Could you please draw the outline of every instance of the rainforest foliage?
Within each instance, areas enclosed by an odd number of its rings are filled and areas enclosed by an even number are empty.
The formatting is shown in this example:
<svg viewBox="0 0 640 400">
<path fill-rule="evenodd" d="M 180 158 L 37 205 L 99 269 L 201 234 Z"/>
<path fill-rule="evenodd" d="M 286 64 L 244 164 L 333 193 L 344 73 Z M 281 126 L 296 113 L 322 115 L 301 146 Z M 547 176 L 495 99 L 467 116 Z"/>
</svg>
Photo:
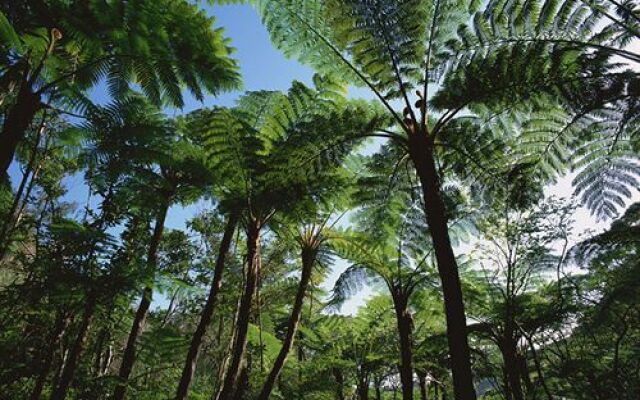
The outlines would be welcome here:
<svg viewBox="0 0 640 400">
<path fill-rule="evenodd" d="M 229 108 L 216 103 L 215 95 L 241 89 L 240 67 L 222 21 L 207 12 L 231 1 L 146 0 L 27 0 L 0 2 L 0 399 L 193 399 L 470 400 L 637 399 L 640 392 L 640 124 L 640 8 L 634 0 L 246 0 L 259 16 L 276 50 L 316 71 L 311 82 L 292 81 L 287 91 L 247 91 Z M 198 210 L 180 230 L 167 227 L 171 215 L 194 203 Z M 550 187 L 562 181 L 574 192 L 570 199 L 552 196 Z M 199 110 L 180 113 L 187 95 L 204 102 Z M 353 314 L 341 312 L 354 297 L 365 301 Z M 370 94 L 358 100 L 347 92 L 357 86 Z M 585 214 L 603 227 L 588 230 Z"/>
</svg>

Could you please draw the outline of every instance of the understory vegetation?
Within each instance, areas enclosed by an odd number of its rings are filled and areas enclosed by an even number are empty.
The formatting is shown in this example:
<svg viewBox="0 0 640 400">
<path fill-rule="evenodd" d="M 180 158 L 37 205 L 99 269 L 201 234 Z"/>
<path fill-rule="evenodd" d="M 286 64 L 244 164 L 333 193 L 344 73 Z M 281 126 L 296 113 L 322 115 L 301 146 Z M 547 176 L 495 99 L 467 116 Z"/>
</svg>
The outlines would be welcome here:
<svg viewBox="0 0 640 400">
<path fill-rule="evenodd" d="M 25 0 L 0 3 L 0 399 L 194 399 L 233 400 L 301 399 L 312 400 L 637 399 L 640 392 L 640 75 L 640 10 L 633 0 L 260 0 L 245 1 L 131 0 Z M 212 18 L 209 11 L 226 3 L 244 3 L 259 15 L 275 49 L 315 71 L 309 82 L 292 81 L 287 90 L 246 91 L 229 107 L 215 102 L 218 95 L 241 90 L 243 77 L 223 20 Z M 187 97 L 201 102 L 201 108 L 183 113 Z M 571 197 L 551 195 L 560 181 Z M 369 93 L 365 99 L 348 95 L 353 87 Z M 183 229 L 167 223 L 173 218 L 183 218 Z"/>
</svg>

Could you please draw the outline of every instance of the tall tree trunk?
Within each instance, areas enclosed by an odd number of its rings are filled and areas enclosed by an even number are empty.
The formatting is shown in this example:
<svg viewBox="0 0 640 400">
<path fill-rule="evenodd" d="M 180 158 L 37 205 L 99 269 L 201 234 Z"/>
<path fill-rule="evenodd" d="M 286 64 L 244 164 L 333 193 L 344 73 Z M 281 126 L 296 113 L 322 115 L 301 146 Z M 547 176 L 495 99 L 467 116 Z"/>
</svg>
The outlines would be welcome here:
<svg viewBox="0 0 640 400">
<path fill-rule="evenodd" d="M 279 353 L 267 378 L 258 397 L 258 400 L 268 400 L 275 384 L 275 383 L 283 368 L 287 357 L 292 348 L 297 331 L 302 311 L 305 296 L 311 277 L 316 256 L 317 250 L 310 248 L 303 248 L 301 257 L 302 259 L 302 273 L 291 314 L 287 326 L 287 333 Z"/>
<path fill-rule="evenodd" d="M 260 262 L 260 222 L 253 219 L 249 218 L 247 229 L 247 271 L 246 275 L 245 286 L 238 311 L 238 318 L 236 328 L 236 336 L 232 351 L 232 356 L 230 364 L 222 386 L 219 391 L 216 397 L 217 400 L 231 400 L 235 392 L 241 373 L 241 368 L 246 355 L 247 341 L 247 337 L 251 308 L 257 288 L 257 280 Z"/>
<path fill-rule="evenodd" d="M 382 384 L 381 380 L 377 379 L 375 381 L 374 379 L 374 384 L 375 390 L 376 400 L 382 400 L 382 396 L 381 385 Z"/>
<path fill-rule="evenodd" d="M 538 380 L 543 388 L 548 400 L 553 400 L 553 396 L 549 388 L 546 383 L 542 369 L 540 359 L 534 344 L 533 339 L 530 335 L 524 334 L 532 354 L 537 373 L 538 377 Z"/>
<path fill-rule="evenodd" d="M 46 114 L 40 123 L 31 153 L 21 180 L 13 200 L 11 208 L 2 224 L 0 231 L 0 265 L 3 264 L 9 248 L 12 243 L 12 235 L 15 229 L 19 226 L 33 189 L 42 165 L 42 161 L 35 163 L 38 156 L 38 148 L 45 129 Z M 42 155 L 45 159 L 49 141 L 45 141 L 45 149 Z"/>
<path fill-rule="evenodd" d="M 34 144 L 19 185 L 13 200 L 11 208 L 6 219 L 2 223 L 2 228 L 0 232 L 0 243 L 4 243 L 7 238 L 7 233 L 13 226 L 19 206 L 22 201 L 24 192 L 32 172 L 33 172 L 38 151 L 38 147 L 44 128 L 43 129 L 44 122 L 38 130 L 38 132 Z"/>
<path fill-rule="evenodd" d="M 418 372 L 417 370 L 417 374 L 419 379 L 419 384 L 420 390 L 421 400 L 428 400 L 427 388 L 426 379 L 426 372 L 422 371 Z"/>
<path fill-rule="evenodd" d="M 297 348 L 298 372 L 297 376 L 298 392 L 298 399 L 303 400 L 304 398 L 304 389 L 302 384 L 303 380 L 303 371 L 302 366 L 305 359 L 304 354 L 304 350 L 302 346 L 298 342 Z"/>
<path fill-rule="evenodd" d="M 398 332 L 399 336 L 400 352 L 400 362 L 399 369 L 402 388 L 402 392 L 403 400 L 413 400 L 413 374 L 412 351 L 412 328 L 413 323 L 411 314 L 407 309 L 407 299 L 397 298 L 401 295 L 394 295 L 394 299 Z"/>
<path fill-rule="evenodd" d="M 332 373 L 336 382 L 336 400 L 345 400 L 344 393 L 344 376 L 341 369 L 337 368 L 333 367 L 335 368 L 332 368 Z"/>
<path fill-rule="evenodd" d="M 249 387 L 249 370 L 248 365 L 252 364 L 249 356 L 249 360 L 245 361 L 241 371 L 236 389 L 233 396 L 233 400 L 242 400 L 246 391 Z"/>
<path fill-rule="evenodd" d="M 216 261 L 213 278 L 209 294 L 201 315 L 200 320 L 192 338 L 180 381 L 177 389 L 176 400 L 183 400 L 187 398 L 189 387 L 194 375 L 199 352 L 202 342 L 212 318 L 221 286 L 225 265 L 226 257 L 229 251 L 239 216 L 235 213 L 231 213 L 228 217 Z"/>
<path fill-rule="evenodd" d="M 119 380 L 114 392 L 114 400 L 121 400 L 125 398 L 129 377 L 136 359 L 136 344 L 141 332 L 149 309 L 151 304 L 153 291 L 152 287 L 146 286 L 143 291 L 142 297 L 134 318 L 133 323 L 128 338 L 119 372 Z M 164 229 L 164 225 L 169 206 L 169 202 L 165 201 L 160 210 L 156 221 L 147 256 L 147 263 L 146 267 L 149 274 L 154 274 L 157 262 L 157 253 Z"/>
<path fill-rule="evenodd" d="M 524 400 L 524 396 L 519 373 L 520 369 L 518 363 L 516 345 L 512 337 L 508 337 L 503 340 L 499 347 L 503 358 L 504 368 L 507 390 L 507 396 L 511 395 L 514 400 Z"/>
<path fill-rule="evenodd" d="M 211 400 L 216 400 L 221 389 L 227 374 L 228 366 L 235 341 L 237 329 L 236 331 L 240 306 L 241 296 L 240 296 L 237 302 L 233 319 L 231 326 L 230 333 L 230 337 L 226 349 L 221 352 L 221 360 L 220 364 L 218 368 L 216 379 L 217 390 L 212 394 Z M 219 338 L 221 334 L 220 332 Z"/>
<path fill-rule="evenodd" d="M 94 316 L 97 304 L 97 293 L 90 292 L 87 297 L 83 316 L 77 334 L 76 338 L 70 350 L 58 381 L 57 385 L 50 398 L 52 400 L 61 400 L 65 399 L 68 390 L 73 380 L 81 354 L 83 352 L 86 339 L 92 320 Z"/>
<path fill-rule="evenodd" d="M 421 183 L 427 224 L 431 235 L 444 297 L 445 312 L 447 327 L 447 336 L 453 376 L 454 396 L 457 400 L 476 400 L 471 367 L 470 351 L 468 343 L 465 310 L 457 262 L 453 250 L 448 230 L 446 210 L 440 190 L 440 183 L 433 152 L 433 147 L 425 132 L 419 131 L 409 135 L 409 151 Z"/>
<path fill-rule="evenodd" d="M 41 370 L 35 383 L 34 388 L 30 396 L 30 400 L 39 400 L 41 396 L 43 388 L 52 366 L 55 353 L 55 348 L 60 341 L 70 321 L 70 317 L 66 316 L 64 312 L 60 312 L 58 316 L 53 330 L 49 339 L 48 347 L 42 362 Z"/>
<path fill-rule="evenodd" d="M 24 81 L 16 97 L 15 104 L 10 108 L 3 125 L 0 137 L 0 180 L 4 180 L 4 176 L 7 172 L 10 165 L 14 158 L 17 147 L 24 137 L 37 112 L 42 106 L 39 95 L 32 93 L 30 85 Z"/>
<path fill-rule="evenodd" d="M 368 400 L 369 398 L 369 383 L 368 374 L 364 373 L 363 372 L 363 376 L 359 377 L 358 380 L 356 390 L 357 388 L 358 399 L 361 400 Z"/>
<path fill-rule="evenodd" d="M 259 357 L 260 373 L 262 374 L 264 370 L 264 349 L 265 349 L 263 337 L 263 330 L 262 317 L 261 302 L 260 291 L 262 286 L 261 277 L 261 272 L 259 269 L 258 273 L 256 295 L 256 306 L 257 322 L 259 342 Z"/>
</svg>

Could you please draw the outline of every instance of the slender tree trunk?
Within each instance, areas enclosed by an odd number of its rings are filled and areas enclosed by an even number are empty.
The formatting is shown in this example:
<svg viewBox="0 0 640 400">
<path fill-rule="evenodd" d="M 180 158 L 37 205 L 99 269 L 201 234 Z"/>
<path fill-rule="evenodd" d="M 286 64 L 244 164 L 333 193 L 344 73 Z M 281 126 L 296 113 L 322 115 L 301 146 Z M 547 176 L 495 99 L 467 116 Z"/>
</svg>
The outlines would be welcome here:
<svg viewBox="0 0 640 400">
<path fill-rule="evenodd" d="M 448 230 L 446 210 L 440 190 L 440 184 L 433 153 L 433 147 L 425 132 L 415 132 L 409 135 L 411 157 L 421 182 L 427 224 L 429 228 L 437 261 L 438 271 L 443 290 L 447 328 L 447 336 L 453 376 L 454 396 L 457 400 L 476 400 L 471 367 L 470 351 L 468 343 L 465 310 L 457 262 L 453 250 Z"/>
<path fill-rule="evenodd" d="M 413 324 L 411 315 L 407 309 L 407 299 L 397 298 L 398 295 L 394 295 L 394 299 L 398 332 L 399 336 L 400 352 L 400 362 L 399 369 L 402 388 L 402 392 L 403 400 L 413 400 L 413 373 L 412 350 L 412 334 Z"/>
<path fill-rule="evenodd" d="M 524 400 L 523 392 L 519 374 L 519 367 L 517 357 L 516 346 L 513 339 L 510 336 L 509 338 L 505 338 L 499 347 L 503 358 L 507 390 L 507 393 L 511 395 L 514 400 Z"/>
<path fill-rule="evenodd" d="M 18 145 L 23 140 L 27 130 L 32 122 L 36 114 L 41 108 L 40 96 L 31 92 L 31 87 L 24 81 L 17 95 L 15 103 L 10 109 L 4 122 L 0 136 L 0 180 L 4 180 L 4 176 L 7 172 L 10 165 L 13 160 Z"/>
<path fill-rule="evenodd" d="M 36 160 L 38 155 L 38 146 L 44 133 L 46 116 L 42 120 L 27 164 L 17 191 L 14 197 L 11 208 L 2 224 L 0 232 L 0 264 L 3 264 L 7 252 L 12 242 L 12 237 L 13 232 L 20 223 L 29 199 L 42 165 L 42 161 L 36 164 Z M 45 150 L 42 156 L 44 159 L 48 146 L 48 139 L 45 143 Z"/>
<path fill-rule="evenodd" d="M 369 381 L 368 377 L 366 373 L 364 373 L 363 376 L 359 377 L 357 385 L 357 389 L 358 399 L 361 400 L 368 400 L 369 398 Z"/>
<path fill-rule="evenodd" d="M 149 309 L 151 304 L 153 291 L 151 286 L 146 286 L 143 291 L 142 297 L 134 318 L 133 323 L 128 338 L 119 372 L 119 381 L 114 392 L 114 400 L 121 400 L 125 398 L 129 377 L 136 359 L 136 344 L 141 332 Z M 148 251 L 147 262 L 147 272 L 154 275 L 157 262 L 157 253 L 164 229 L 164 224 L 170 203 L 167 200 L 160 210 L 155 224 L 153 234 Z"/>
<path fill-rule="evenodd" d="M 533 383 L 531 379 L 531 375 L 528 364 L 526 356 L 523 354 L 519 354 L 517 357 L 519 368 L 521 381 L 524 383 L 524 389 L 523 394 L 526 399 L 528 393 L 533 393 L 534 389 Z"/>
<path fill-rule="evenodd" d="M 332 368 L 332 373 L 336 382 L 336 400 L 345 400 L 344 393 L 344 376 L 341 369 L 337 368 L 333 367 L 335 368 Z"/>
<path fill-rule="evenodd" d="M 375 392 L 376 400 L 382 400 L 381 383 L 381 381 L 379 380 L 375 380 L 374 383 L 375 388 Z"/>
<path fill-rule="evenodd" d="M 242 400 L 246 391 L 249 387 L 249 370 L 248 365 L 251 365 L 251 360 L 245 362 L 243 366 L 239 377 L 238 384 L 234 393 L 233 400 Z"/>
<path fill-rule="evenodd" d="M 553 396 L 549 388 L 546 383 L 542 369 L 541 363 L 536 349 L 531 336 L 525 334 L 524 336 L 526 339 L 531 351 L 538 376 L 538 380 L 541 384 L 546 395 L 548 400 L 553 400 Z"/>
<path fill-rule="evenodd" d="M 94 363 L 94 376 L 99 377 L 103 375 L 103 361 L 104 357 L 103 354 L 105 346 L 108 342 L 111 336 L 110 326 L 107 325 L 102 327 L 97 337 L 94 354 L 95 358 Z M 113 301 L 109 301 L 105 308 L 109 310 L 106 316 L 106 320 L 110 320 L 113 315 L 114 307 Z"/>
<path fill-rule="evenodd" d="M 426 373 L 420 372 L 417 373 L 419 379 L 419 383 L 421 398 L 421 400 L 428 400 L 427 390 L 426 377 Z"/>
<path fill-rule="evenodd" d="M 207 329 L 211 321 L 221 287 L 227 254 L 229 251 L 238 220 L 238 214 L 232 213 L 228 218 L 222 240 L 220 244 L 215 266 L 213 279 L 208 297 L 201 315 L 200 320 L 192 338 L 184 367 L 177 391 L 176 400 L 183 400 L 187 398 L 189 387 L 194 375 L 200 348 Z"/>
<path fill-rule="evenodd" d="M 236 331 L 240 306 L 241 296 L 237 302 L 236 308 L 231 326 L 229 341 L 226 350 L 223 350 L 221 354 L 221 362 L 218 368 L 216 379 L 216 385 L 218 386 L 216 391 L 211 398 L 211 400 L 216 400 L 221 389 L 227 374 L 228 366 L 235 341 L 237 329 Z"/>
<path fill-rule="evenodd" d="M 259 269 L 258 273 L 256 295 L 256 310 L 258 327 L 259 345 L 259 357 L 260 373 L 264 372 L 264 349 L 263 330 L 262 317 L 261 302 L 260 291 L 262 286 L 261 277 L 261 272 Z"/>
<path fill-rule="evenodd" d="M 50 337 L 48 345 L 49 345 L 43 360 L 41 370 L 35 383 L 34 387 L 29 400 L 39 400 L 41 396 L 47 377 L 48 376 L 52 366 L 55 353 L 55 348 L 62 338 L 67 327 L 70 321 L 70 317 L 66 316 L 61 311 L 56 321 L 56 323 Z"/>
<path fill-rule="evenodd" d="M 12 229 L 20 203 L 21 203 L 25 189 L 33 171 L 37 150 L 37 145 L 36 145 L 26 166 L 19 185 L 13 200 L 11 208 L 5 219 L 2 223 L 2 228 L 0 232 L 0 243 L 4 245 L 5 241 L 8 241 L 7 233 Z M 40 136 L 39 132 L 38 136 Z"/>
<path fill-rule="evenodd" d="M 303 372 L 302 367 L 304 360 L 304 353 L 303 348 L 298 342 L 297 348 L 298 370 L 297 378 L 298 390 L 298 399 L 303 400 L 304 398 L 304 389 L 302 384 L 303 380 Z"/>
<path fill-rule="evenodd" d="M 86 339 L 92 320 L 94 316 L 97 304 L 97 295 L 90 292 L 87 298 L 83 315 L 76 338 L 70 350 L 63 368 L 56 388 L 51 395 L 51 400 L 61 400 L 65 399 L 68 390 L 73 380 L 81 354 L 83 352 Z"/>
<path fill-rule="evenodd" d="M 260 261 L 260 231 L 261 227 L 259 222 L 250 218 L 247 230 L 247 246 L 248 250 L 247 261 L 247 270 L 245 286 L 238 311 L 238 317 L 236 329 L 236 336 L 231 355 L 231 362 L 223 383 L 216 397 L 217 400 L 231 400 L 234 394 L 240 377 L 242 364 L 246 354 L 247 342 L 247 337 L 251 308 L 257 288 L 257 280 Z"/>
<path fill-rule="evenodd" d="M 291 314 L 287 326 L 287 333 L 279 353 L 267 378 L 258 397 L 258 400 L 268 400 L 272 391 L 276 381 L 284 366 L 288 355 L 292 348 L 297 331 L 302 311 L 305 296 L 311 277 L 316 255 L 316 249 L 304 248 L 302 251 L 302 273 Z"/>
</svg>

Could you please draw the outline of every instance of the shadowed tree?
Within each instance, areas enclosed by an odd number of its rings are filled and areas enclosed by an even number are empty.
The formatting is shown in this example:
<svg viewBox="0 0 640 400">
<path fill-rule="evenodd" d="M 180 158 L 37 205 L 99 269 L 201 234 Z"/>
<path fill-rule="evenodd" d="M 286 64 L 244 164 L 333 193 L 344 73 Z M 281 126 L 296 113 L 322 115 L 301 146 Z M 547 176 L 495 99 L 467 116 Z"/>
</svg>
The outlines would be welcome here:
<svg viewBox="0 0 640 400">
<path fill-rule="evenodd" d="M 290 316 L 287 322 L 286 331 L 282 346 L 264 383 L 258 397 L 259 400 L 268 400 L 276 382 L 281 373 L 287 358 L 293 346 L 300 322 L 303 306 L 315 267 L 324 267 L 330 260 L 330 252 L 326 242 L 326 230 L 331 228 L 338 220 L 327 226 L 331 216 L 323 216 L 320 212 L 318 216 L 306 218 L 307 222 L 295 228 L 297 233 L 289 233 L 286 224 L 275 229 L 282 237 L 293 236 L 292 240 L 297 244 L 300 252 L 301 274 Z M 334 196 L 344 189 L 344 182 L 335 180 Z"/>
<path fill-rule="evenodd" d="M 333 183 L 345 178 L 335 168 L 352 148 L 379 127 L 389 124 L 376 107 L 362 101 L 346 101 L 342 86 L 331 79 L 315 76 L 313 90 L 296 81 L 287 93 L 273 92 L 252 92 L 241 98 L 235 108 L 218 108 L 202 112 L 200 126 L 208 144 L 213 169 L 227 177 L 229 184 L 220 198 L 223 205 L 228 204 L 230 209 L 241 210 L 240 218 L 245 232 L 247 255 L 244 291 L 240 301 L 235 335 L 228 370 L 216 396 L 220 400 L 229 400 L 235 395 L 245 360 L 250 312 L 257 287 L 260 265 L 261 232 L 276 213 L 287 213 L 297 209 L 313 210 L 323 198 L 330 194 Z M 188 360 L 179 389 L 178 398 L 185 398 L 193 372 L 192 360 Z"/>
<path fill-rule="evenodd" d="M 188 1 L 137 1 L 121 3 L 45 0 L 29 0 L 18 3 L 4 3 L 0 8 L 0 57 L 2 64 L 0 71 L 0 107 L 4 112 L 0 144 L 0 173 L 4 175 L 35 116 L 42 110 L 54 108 L 83 115 L 89 102 L 85 92 L 103 81 L 110 95 L 117 99 L 128 92 L 130 83 L 137 83 L 147 98 L 157 105 L 164 103 L 179 107 L 183 105 L 181 85 L 185 87 L 200 101 L 206 92 L 214 94 L 237 87 L 239 80 L 237 64 L 230 57 L 231 50 L 221 30 L 212 28 L 213 20 Z"/>
<path fill-rule="evenodd" d="M 206 189 L 212 182 L 212 176 L 205 162 L 203 148 L 189 137 L 189 132 L 182 131 L 180 122 L 160 120 L 161 124 L 156 132 L 157 136 L 164 139 L 154 139 L 155 143 L 148 143 L 146 147 L 139 148 L 140 163 L 131 176 L 131 184 L 137 188 L 145 204 L 151 204 L 155 214 L 153 232 L 149 244 L 143 276 L 146 283 L 131 328 L 124 351 L 119 373 L 119 381 L 114 393 L 114 398 L 120 400 L 125 397 L 129 378 L 136 359 L 136 346 L 151 304 L 157 263 L 158 247 L 162 239 L 166 217 L 171 206 L 177 203 L 185 205 L 196 201 L 204 195 Z"/>
<path fill-rule="evenodd" d="M 570 237 L 570 232 L 572 208 L 557 201 L 544 201 L 535 206 L 516 207 L 512 202 L 496 196 L 495 205 L 499 211 L 486 216 L 479 226 L 483 239 L 478 245 L 473 257 L 479 264 L 483 288 L 475 301 L 478 311 L 473 313 L 474 318 L 480 321 L 475 328 L 479 333 L 487 336 L 498 348 L 503 359 L 504 390 L 506 399 L 523 400 L 534 395 L 535 388 L 529 373 L 527 354 L 530 350 L 527 339 L 536 328 L 535 302 L 539 302 L 537 291 L 554 278 L 560 286 L 564 274 L 562 270 Z M 551 398 L 542 375 L 538 371 L 538 381 L 546 391 L 546 397 Z M 553 248 L 560 248 L 556 253 Z"/>
<path fill-rule="evenodd" d="M 430 270 L 431 251 L 423 252 L 417 247 L 410 236 L 402 233 L 396 238 L 390 237 L 383 241 L 374 240 L 361 233 L 348 233 L 343 236 L 331 237 L 331 243 L 337 254 L 353 263 L 336 281 L 332 302 L 340 304 L 366 281 L 381 283 L 388 291 L 391 297 L 395 314 L 399 341 L 400 363 L 399 369 L 402 388 L 403 400 L 413 400 L 413 334 L 414 324 L 411 308 L 411 301 L 416 291 L 428 284 L 433 284 L 434 276 Z M 417 235 L 418 242 L 421 235 Z"/>
<path fill-rule="evenodd" d="M 483 23 L 474 24 L 479 40 L 469 40 L 469 21 L 484 22 L 484 15 L 478 11 L 481 2 L 452 0 L 426 1 L 417 0 L 405 1 L 262 0 L 255 2 L 275 45 L 294 57 L 322 72 L 337 72 L 351 83 L 369 88 L 396 121 L 396 129 L 384 132 L 387 138 L 395 142 L 411 162 L 421 186 L 424 212 L 430 233 L 445 300 L 447 330 L 456 398 L 462 400 L 475 399 L 466 329 L 466 319 L 458 269 L 447 226 L 447 213 L 441 190 L 446 171 L 441 164 L 443 149 L 456 152 L 470 170 L 475 170 L 487 144 L 490 151 L 495 145 L 474 140 L 487 124 L 476 116 L 488 114 L 479 105 L 511 102 L 515 106 L 539 93 L 558 97 L 562 86 L 580 76 L 579 57 L 570 44 L 556 46 L 536 37 L 513 44 L 516 38 L 527 33 L 530 19 L 543 15 L 538 33 L 559 32 L 566 28 L 573 34 L 574 20 L 549 14 L 549 7 L 535 8 L 522 5 L 506 9 L 512 3 L 504 2 L 505 13 L 494 20 L 493 31 L 487 31 Z M 481 46 L 492 38 L 491 33 L 501 37 L 489 46 Z M 576 9 L 575 5 L 567 3 L 567 14 Z M 431 85 L 445 83 L 438 91 Z M 516 16 L 504 15 L 512 9 Z M 455 146 L 462 142 L 467 146 Z"/>
</svg>

